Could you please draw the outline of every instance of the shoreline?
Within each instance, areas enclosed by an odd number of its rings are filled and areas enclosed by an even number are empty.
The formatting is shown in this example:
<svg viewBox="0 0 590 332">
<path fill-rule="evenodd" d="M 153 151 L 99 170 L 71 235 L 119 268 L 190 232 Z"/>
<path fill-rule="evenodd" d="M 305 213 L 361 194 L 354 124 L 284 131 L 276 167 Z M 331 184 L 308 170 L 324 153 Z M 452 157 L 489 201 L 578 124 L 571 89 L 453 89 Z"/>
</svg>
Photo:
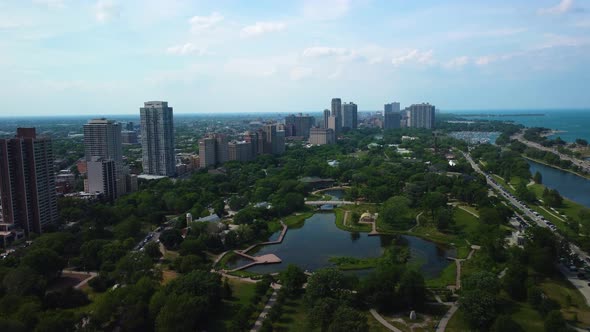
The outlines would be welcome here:
<svg viewBox="0 0 590 332">
<path fill-rule="evenodd" d="M 553 165 L 547 163 L 543 161 L 526 156 L 523 153 L 522 157 L 528 160 L 556 169 L 573 174 L 583 178 L 586 179 L 590 180 L 590 175 L 584 175 L 571 170 L 566 169 Z"/>
</svg>

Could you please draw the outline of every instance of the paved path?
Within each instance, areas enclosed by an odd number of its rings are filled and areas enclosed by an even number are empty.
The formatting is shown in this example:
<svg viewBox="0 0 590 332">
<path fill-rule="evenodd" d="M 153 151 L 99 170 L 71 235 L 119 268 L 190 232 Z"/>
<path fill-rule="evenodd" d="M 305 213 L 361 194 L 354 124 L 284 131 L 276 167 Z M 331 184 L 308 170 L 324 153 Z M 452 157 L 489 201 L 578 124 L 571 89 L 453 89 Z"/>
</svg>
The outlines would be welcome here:
<svg viewBox="0 0 590 332">
<path fill-rule="evenodd" d="M 443 317 L 439 323 L 438 324 L 436 330 L 436 332 L 444 332 L 446 329 L 446 327 L 451 318 L 455 313 L 458 309 L 458 304 L 459 303 L 455 302 Z"/>
<path fill-rule="evenodd" d="M 479 215 L 476 213 L 468 209 L 463 206 L 459 205 L 457 205 L 458 208 L 474 216 L 474 217 L 479 219 Z"/>
<path fill-rule="evenodd" d="M 404 332 L 392 325 L 384 318 L 374 309 L 370 309 L 370 312 L 375 319 L 385 327 L 391 331 L 398 332 Z"/>
<path fill-rule="evenodd" d="M 345 210 L 345 213 L 343 219 L 344 217 L 343 222 L 343 224 L 346 228 L 347 226 L 347 222 L 350 212 L 349 210 Z"/>
<path fill-rule="evenodd" d="M 264 321 L 268 315 L 269 312 L 274 305 L 275 305 L 278 294 L 277 290 L 281 289 L 281 285 L 271 284 L 272 289 L 273 287 L 273 292 L 263 310 L 260 314 L 253 326 L 250 332 L 256 332 L 260 330 Z"/>
<path fill-rule="evenodd" d="M 88 276 L 88 278 L 86 278 L 78 283 L 78 284 L 74 286 L 75 289 L 79 289 L 83 287 L 85 285 L 92 279 L 98 276 L 98 273 L 96 272 L 76 271 L 72 270 L 62 270 L 62 276 L 65 272 L 65 274 L 70 274 Z"/>
<path fill-rule="evenodd" d="M 412 227 L 412 228 L 407 231 L 412 232 L 413 232 L 413 231 L 416 227 L 420 226 L 420 216 L 425 212 L 421 211 L 416 217 L 415 219 L 416 221 L 416 225 Z"/>
</svg>

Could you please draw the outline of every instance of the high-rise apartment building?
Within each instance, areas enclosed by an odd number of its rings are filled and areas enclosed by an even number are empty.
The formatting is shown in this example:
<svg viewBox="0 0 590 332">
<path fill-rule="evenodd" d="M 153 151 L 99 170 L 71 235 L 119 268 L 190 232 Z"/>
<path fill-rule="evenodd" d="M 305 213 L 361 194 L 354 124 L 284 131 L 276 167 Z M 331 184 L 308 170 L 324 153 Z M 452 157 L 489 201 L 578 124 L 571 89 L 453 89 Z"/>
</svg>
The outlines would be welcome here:
<svg viewBox="0 0 590 332">
<path fill-rule="evenodd" d="M 431 129 L 435 127 L 435 106 L 427 103 L 422 103 L 420 104 L 415 104 L 411 105 L 408 109 L 410 114 L 409 122 L 409 126 L 413 128 L 422 128 Z"/>
<path fill-rule="evenodd" d="M 285 127 L 289 130 L 285 132 L 286 136 L 293 136 L 307 138 L 309 137 L 311 127 L 314 125 L 315 120 L 313 117 L 299 113 L 298 115 L 290 115 L 285 118 Z"/>
<path fill-rule="evenodd" d="M 355 129 L 357 128 L 357 117 L 358 109 L 357 105 L 351 102 L 347 103 L 342 104 L 342 128 Z"/>
<path fill-rule="evenodd" d="M 223 134 L 216 134 L 214 135 L 216 142 L 215 146 L 216 156 L 216 163 L 222 164 L 228 161 L 229 160 L 228 143 L 227 137 Z"/>
<path fill-rule="evenodd" d="M 117 162 L 122 162 L 122 144 L 121 125 L 113 120 L 109 120 L 102 118 L 99 119 L 93 119 L 83 126 L 84 137 L 85 157 L 86 161 L 90 161 L 94 157 L 99 157 L 107 159 L 111 159 Z"/>
<path fill-rule="evenodd" d="M 342 126 L 342 103 L 340 98 L 333 98 L 331 102 L 331 116 L 334 116 L 336 119 L 335 126 L 334 131 L 335 129 L 335 134 L 337 135 L 341 132 Z"/>
<path fill-rule="evenodd" d="M 232 141 L 228 143 L 229 160 L 236 161 L 240 161 L 244 162 L 253 160 L 252 149 L 252 143 L 244 141 Z"/>
<path fill-rule="evenodd" d="M 285 149 L 285 132 L 281 130 L 277 130 L 277 124 L 269 124 L 262 127 L 263 134 L 263 153 L 268 154 L 273 154 L 278 155 L 284 153 Z"/>
<path fill-rule="evenodd" d="M 328 126 L 329 122 L 329 118 L 331 115 L 330 110 L 326 109 L 325 109 L 323 113 L 323 124 L 322 128 L 329 128 Z"/>
<path fill-rule="evenodd" d="M 201 168 L 206 168 L 211 166 L 215 166 L 217 164 L 216 155 L 217 155 L 216 150 L 216 139 L 213 137 L 205 137 L 199 140 L 199 163 Z"/>
<path fill-rule="evenodd" d="M 113 159 L 109 159 L 98 157 L 92 157 L 91 161 L 87 161 L 87 192 L 94 194 L 101 194 L 106 201 L 112 202 L 120 195 L 120 186 L 126 186 L 126 179 L 125 177 L 121 175 L 120 166 Z M 125 181 L 122 185 L 120 181 Z"/>
<path fill-rule="evenodd" d="M 53 163 L 52 141 L 48 138 L 37 137 L 35 128 L 18 128 L 16 136 L 11 139 L 0 139 L 0 197 L 2 204 L 2 214 L 4 226 L 15 225 L 21 228 L 28 234 L 32 232 L 41 233 L 49 225 L 55 223 L 58 217 L 57 208 L 55 178 Z"/>
<path fill-rule="evenodd" d="M 331 128 L 313 128 L 310 130 L 310 134 L 309 143 L 311 144 L 318 145 L 333 144 L 335 143 L 335 139 L 334 132 Z"/>
<path fill-rule="evenodd" d="M 141 135 L 143 172 L 150 175 L 175 176 L 175 161 L 174 140 L 173 117 L 173 108 L 168 106 L 168 103 L 164 101 L 152 101 L 144 103 L 144 107 L 140 107 L 141 125 Z"/>
<path fill-rule="evenodd" d="M 339 127 L 340 119 L 337 117 L 333 115 L 331 115 L 328 119 L 328 129 L 332 129 L 332 132 L 333 130 L 335 136 L 337 136 L 339 132 Z"/>
<path fill-rule="evenodd" d="M 387 112 L 400 112 L 400 103 L 398 102 L 391 102 L 393 103 L 385 104 L 384 107 L 384 111 Z"/>
</svg>

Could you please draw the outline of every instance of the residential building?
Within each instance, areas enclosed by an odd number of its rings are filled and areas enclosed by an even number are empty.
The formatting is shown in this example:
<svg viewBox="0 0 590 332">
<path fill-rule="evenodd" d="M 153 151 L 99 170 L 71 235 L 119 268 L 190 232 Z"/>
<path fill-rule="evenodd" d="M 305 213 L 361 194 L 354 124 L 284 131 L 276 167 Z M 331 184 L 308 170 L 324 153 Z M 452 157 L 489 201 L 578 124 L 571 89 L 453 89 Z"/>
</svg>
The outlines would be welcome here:
<svg viewBox="0 0 590 332">
<path fill-rule="evenodd" d="M 302 137 L 306 139 L 310 136 L 310 130 L 314 124 L 315 120 L 313 117 L 299 113 L 298 115 L 290 115 L 285 118 L 285 136 L 291 136 Z"/>
<path fill-rule="evenodd" d="M 123 144 L 133 145 L 134 144 L 139 144 L 137 132 L 125 130 L 121 132 L 121 140 Z"/>
<path fill-rule="evenodd" d="M 93 119 L 83 126 L 84 137 L 85 157 L 86 161 L 90 161 L 94 157 L 99 157 L 113 160 L 116 162 L 122 162 L 122 156 L 121 125 L 113 120 L 108 120 L 104 118 Z"/>
<path fill-rule="evenodd" d="M 409 125 L 413 128 L 422 128 L 431 129 L 435 127 L 435 106 L 427 103 L 423 103 L 419 104 L 415 104 L 411 105 L 408 109 L 410 114 Z"/>
<path fill-rule="evenodd" d="M 384 111 L 383 128 L 384 129 L 393 129 L 400 128 L 401 126 L 401 114 L 400 112 L 390 111 Z"/>
<path fill-rule="evenodd" d="M 0 194 L 3 222 L 2 228 L 7 229 L 15 226 L 21 228 L 26 234 L 35 233 L 42 233 L 47 226 L 55 223 L 58 217 L 57 210 L 55 176 L 53 166 L 53 157 L 52 142 L 50 138 L 37 137 L 35 128 L 18 128 L 15 137 L 10 139 L 0 139 Z"/>
<path fill-rule="evenodd" d="M 357 105 L 351 102 L 347 103 L 342 104 L 342 128 L 355 129 L 357 128 L 357 121 L 358 121 L 357 117 L 358 109 Z"/>
<path fill-rule="evenodd" d="M 173 108 L 168 106 L 168 103 L 164 101 L 150 101 L 144 103 L 144 107 L 140 107 L 141 127 L 142 159 L 144 173 L 150 175 L 171 176 L 175 176 L 175 164 L 173 116 Z"/>
<path fill-rule="evenodd" d="M 330 111 L 331 110 L 325 109 L 323 113 L 323 124 L 322 128 L 329 128 L 328 125 L 329 118 L 331 114 Z"/>
<path fill-rule="evenodd" d="M 236 161 L 240 161 L 244 162 L 253 160 L 252 147 L 252 143 L 244 141 L 232 141 L 228 143 L 229 160 Z"/>
<path fill-rule="evenodd" d="M 263 133 L 263 153 L 268 154 L 273 154 L 278 155 L 284 153 L 285 149 L 285 132 L 283 131 L 277 130 L 277 124 L 269 124 L 262 127 Z"/>
<path fill-rule="evenodd" d="M 399 102 L 391 102 L 393 103 L 385 104 L 384 107 L 384 112 L 399 112 L 401 111 Z"/>
<path fill-rule="evenodd" d="M 342 124 L 342 103 L 340 98 L 333 98 L 331 102 L 331 116 L 335 117 L 336 119 L 335 125 L 333 129 L 334 129 L 336 135 L 337 135 L 341 132 Z"/>
<path fill-rule="evenodd" d="M 216 157 L 215 156 L 216 163 L 221 164 L 225 163 L 229 160 L 228 151 L 228 143 L 227 138 L 225 135 L 221 134 L 215 134 L 214 136 L 216 141 L 215 145 L 215 149 Z"/>
<path fill-rule="evenodd" d="M 215 166 L 217 164 L 216 155 L 216 139 L 210 136 L 209 137 L 205 137 L 199 140 L 199 162 L 201 168 L 207 168 L 211 166 Z"/>
<path fill-rule="evenodd" d="M 309 143 L 312 144 L 317 145 L 334 144 L 335 142 L 335 137 L 333 129 L 329 128 L 313 128 L 310 130 L 310 134 Z"/>
<path fill-rule="evenodd" d="M 87 192 L 93 194 L 101 194 L 105 201 L 113 202 L 118 196 L 119 181 L 126 181 L 125 177 L 121 178 L 117 163 L 112 159 L 108 159 L 100 157 L 92 157 L 92 160 L 87 161 Z"/>
</svg>

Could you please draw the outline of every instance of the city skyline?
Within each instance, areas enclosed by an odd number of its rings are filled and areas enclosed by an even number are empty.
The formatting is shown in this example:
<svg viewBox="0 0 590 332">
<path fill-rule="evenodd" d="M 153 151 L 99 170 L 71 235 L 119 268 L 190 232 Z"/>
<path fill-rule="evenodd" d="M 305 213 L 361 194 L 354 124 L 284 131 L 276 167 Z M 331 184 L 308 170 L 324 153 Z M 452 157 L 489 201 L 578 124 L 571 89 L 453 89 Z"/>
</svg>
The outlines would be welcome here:
<svg viewBox="0 0 590 332">
<path fill-rule="evenodd" d="M 244 3 L 171 1 L 150 1 L 146 2 L 103 0 L 80 3 L 66 0 L 36 1 L 27 2 L 12 1 L 0 4 L 0 33 L 4 52 L 0 57 L 0 67 L 6 75 L 0 80 L 0 92 L 7 109 L 18 109 L 18 115 L 132 115 L 138 103 L 152 98 L 174 102 L 176 114 L 222 113 L 236 111 L 226 100 L 238 100 L 246 113 L 267 112 L 291 113 L 320 111 L 329 106 L 324 102 L 333 96 L 355 101 L 361 110 L 379 110 L 384 101 L 394 98 L 405 105 L 429 100 L 442 110 L 481 109 L 545 109 L 590 107 L 590 99 L 583 87 L 590 77 L 589 5 L 587 1 L 566 0 L 473 2 L 455 1 L 440 5 L 433 1 L 414 3 L 345 0 L 270 2 L 253 6 Z M 7 111 L 0 111 L 0 117 L 11 116 Z M 349 25 L 352 19 L 360 25 Z"/>
</svg>

